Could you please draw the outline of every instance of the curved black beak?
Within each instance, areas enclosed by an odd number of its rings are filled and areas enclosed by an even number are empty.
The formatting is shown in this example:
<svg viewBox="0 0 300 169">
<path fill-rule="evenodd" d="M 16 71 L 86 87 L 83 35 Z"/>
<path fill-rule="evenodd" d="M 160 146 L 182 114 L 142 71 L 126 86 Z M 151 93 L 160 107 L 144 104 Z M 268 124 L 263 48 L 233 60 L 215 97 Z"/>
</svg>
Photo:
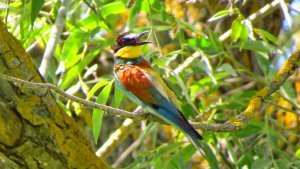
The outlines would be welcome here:
<svg viewBox="0 0 300 169">
<path fill-rule="evenodd" d="M 137 35 L 136 38 L 136 46 L 141 45 L 147 44 L 152 42 L 148 41 L 147 40 L 150 33 L 150 31 L 146 31 L 144 32 L 143 32 Z"/>
</svg>

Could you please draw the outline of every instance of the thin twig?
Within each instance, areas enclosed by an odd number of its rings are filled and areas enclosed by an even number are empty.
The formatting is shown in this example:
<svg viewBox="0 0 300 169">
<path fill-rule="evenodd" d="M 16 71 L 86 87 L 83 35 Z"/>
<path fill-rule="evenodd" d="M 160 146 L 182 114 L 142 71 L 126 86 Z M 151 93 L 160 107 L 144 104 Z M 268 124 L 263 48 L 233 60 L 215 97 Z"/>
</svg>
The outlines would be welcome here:
<svg viewBox="0 0 300 169">
<path fill-rule="evenodd" d="M 281 0 L 276 0 L 271 3 L 267 4 L 255 13 L 251 14 L 247 19 L 251 21 L 254 21 L 264 16 L 278 8 L 280 1 Z M 192 56 L 188 58 L 181 64 L 175 69 L 176 74 L 178 74 L 192 63 L 195 59 L 200 57 L 202 55 L 199 53 L 195 52 Z M 221 42 L 225 41 L 229 36 L 230 38 L 231 33 L 231 29 L 229 29 L 229 30 L 222 34 L 219 38 L 219 39 Z"/>
<path fill-rule="evenodd" d="M 252 14 L 247 18 L 248 20 L 253 21 L 257 20 L 265 16 L 269 13 L 270 13 L 278 8 L 281 0 L 275 0 L 272 2 L 267 4 L 259 10 L 256 12 Z M 227 31 L 219 37 L 219 39 L 221 42 L 225 41 L 229 36 L 230 38 L 231 33 L 231 29 L 230 29 Z"/>
<path fill-rule="evenodd" d="M 124 151 L 122 153 L 112 165 L 111 167 L 115 168 L 119 167 L 119 166 L 134 149 L 140 144 L 141 140 L 139 139 L 138 139 L 135 141 Z"/>
<path fill-rule="evenodd" d="M 105 158 L 112 152 L 115 152 L 111 150 L 113 149 L 124 140 L 125 140 L 130 133 L 131 133 L 133 128 L 136 124 L 132 119 L 126 118 L 122 125 L 122 126 L 118 128 L 115 132 L 111 134 L 105 143 L 97 150 L 96 154 L 98 157 Z M 143 110 L 142 109 L 140 106 L 136 108 L 133 113 L 135 113 L 135 114 Z"/>
<path fill-rule="evenodd" d="M 88 2 L 87 0 L 83 0 L 84 4 L 86 4 L 97 16 L 98 14 L 98 13 L 93 3 Z"/>
<path fill-rule="evenodd" d="M 193 55 L 185 60 L 184 62 L 177 67 L 174 71 L 175 74 L 180 74 L 180 72 L 181 72 L 186 68 L 196 59 L 201 57 L 201 53 L 198 51 L 194 53 L 193 54 Z"/>
<path fill-rule="evenodd" d="M 246 109 L 236 117 L 231 119 L 223 124 L 196 123 L 191 123 L 194 127 L 206 130 L 219 131 L 223 132 L 226 131 L 233 131 L 241 128 L 248 124 L 249 119 L 251 119 L 254 113 L 260 109 L 264 101 L 280 88 L 287 79 L 290 76 L 299 68 L 300 62 L 300 53 L 299 51 L 292 54 L 285 63 L 269 84 L 264 88 L 259 91 L 250 101 Z M 150 119 L 148 120 L 159 122 L 163 124 L 167 124 L 163 120 L 149 113 L 145 112 L 137 113 L 137 114 L 123 110 L 114 108 L 104 105 L 99 104 L 82 99 L 68 94 L 63 91 L 55 86 L 51 84 L 43 83 L 38 83 L 30 82 L 26 81 L 0 73 L 0 78 L 4 79 L 13 83 L 15 83 L 32 86 L 38 88 L 50 89 L 63 96 L 71 100 L 90 107 L 95 108 L 101 109 L 107 112 L 107 114 L 115 115 L 120 116 L 124 118 L 131 118 L 137 120 Z"/>
<path fill-rule="evenodd" d="M 258 84 L 254 81 L 252 81 L 242 86 L 229 91 L 222 96 L 228 97 L 233 95 L 237 93 L 239 93 L 243 91 L 249 90 L 254 87 L 256 86 L 254 85 Z"/>
<path fill-rule="evenodd" d="M 60 89 L 54 85 L 53 84 L 45 83 L 39 83 L 31 82 L 23 80 L 1 73 L 0 74 L 0 78 L 4 79 L 13 83 L 15 83 L 30 86 L 35 87 L 39 89 L 41 88 L 46 89 L 50 89 L 61 95 L 66 98 L 73 101 L 84 105 L 93 108 L 97 108 L 106 111 L 108 115 L 114 115 L 133 119 L 138 120 L 148 119 L 162 123 L 166 123 L 162 121 L 162 120 L 155 116 L 149 113 L 143 112 L 145 113 L 136 113 L 130 112 L 123 110 L 100 104 L 89 101 L 83 99 L 69 94 Z"/>
<path fill-rule="evenodd" d="M 51 30 L 50 37 L 47 44 L 43 58 L 43 59 L 39 68 L 39 71 L 44 78 L 46 78 L 48 75 L 49 68 L 51 63 L 51 61 L 54 55 L 54 52 L 56 48 L 59 38 L 62 32 L 63 28 L 65 24 L 66 16 L 68 9 L 72 1 L 70 0 L 63 0 L 63 1 L 59 9 L 57 17 L 55 23 L 52 27 Z"/>
</svg>

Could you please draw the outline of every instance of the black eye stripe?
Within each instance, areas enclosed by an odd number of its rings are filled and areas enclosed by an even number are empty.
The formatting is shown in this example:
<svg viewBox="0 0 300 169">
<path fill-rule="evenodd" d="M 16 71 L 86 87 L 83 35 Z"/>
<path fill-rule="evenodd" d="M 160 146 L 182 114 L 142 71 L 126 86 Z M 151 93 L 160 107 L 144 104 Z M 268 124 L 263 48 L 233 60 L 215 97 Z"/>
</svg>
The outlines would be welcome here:
<svg viewBox="0 0 300 169">
<path fill-rule="evenodd" d="M 135 42 L 135 39 L 133 38 L 127 38 L 125 37 L 118 42 L 119 45 L 124 45 L 122 46 L 127 45 L 128 45 L 133 42 Z"/>
</svg>

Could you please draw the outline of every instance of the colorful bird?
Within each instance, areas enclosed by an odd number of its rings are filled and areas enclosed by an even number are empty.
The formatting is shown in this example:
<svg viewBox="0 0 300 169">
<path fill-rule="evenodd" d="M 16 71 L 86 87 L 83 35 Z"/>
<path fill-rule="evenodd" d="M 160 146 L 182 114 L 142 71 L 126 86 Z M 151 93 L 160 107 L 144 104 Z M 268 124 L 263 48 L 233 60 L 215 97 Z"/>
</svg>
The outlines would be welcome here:
<svg viewBox="0 0 300 169">
<path fill-rule="evenodd" d="M 139 34 L 129 33 L 128 32 L 120 35 L 116 38 L 114 49 L 114 74 L 117 84 L 130 99 L 150 112 L 172 125 L 185 134 L 200 152 L 204 151 L 207 147 L 203 149 L 203 144 L 199 141 L 203 139 L 201 135 L 196 131 L 179 110 L 179 102 L 175 95 L 167 86 L 159 75 L 146 60 L 141 57 L 141 50 L 142 46 L 151 42 L 146 41 L 145 38 L 150 32 L 144 32 Z"/>
</svg>

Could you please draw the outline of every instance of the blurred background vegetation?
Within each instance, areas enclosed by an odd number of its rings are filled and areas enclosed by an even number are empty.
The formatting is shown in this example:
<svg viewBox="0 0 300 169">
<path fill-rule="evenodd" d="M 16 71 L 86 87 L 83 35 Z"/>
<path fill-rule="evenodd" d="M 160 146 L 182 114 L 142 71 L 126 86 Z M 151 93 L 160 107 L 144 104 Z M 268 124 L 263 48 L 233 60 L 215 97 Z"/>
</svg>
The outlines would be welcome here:
<svg viewBox="0 0 300 169">
<path fill-rule="evenodd" d="M 147 30 L 153 31 L 150 39 L 153 43 L 143 48 L 143 55 L 160 74 L 182 102 L 182 111 L 188 119 L 196 122 L 223 123 L 242 112 L 253 95 L 269 82 L 291 53 L 300 49 L 300 0 L 269 0 L 265 1 L 255 0 L 137 0 L 115 0 L 82 0 L 78 1 L 64 0 L 1 0 L 0 5 L 0 16 L 7 24 L 9 31 L 18 38 L 32 58 L 37 68 L 45 78 L 46 82 L 54 84 L 70 94 L 106 105 L 130 111 L 134 111 L 138 106 L 126 98 L 115 85 L 112 73 L 113 63 L 112 47 L 116 36 L 124 31 L 139 32 Z M 94 144 L 95 152 L 110 165 L 117 168 L 205 168 L 209 165 L 182 134 L 177 132 L 173 127 L 145 120 L 138 121 L 112 116 L 104 116 L 105 112 L 91 109 L 57 96 L 57 101 L 82 129 Z M 206 141 L 211 145 L 222 168 L 253 168 L 257 169 L 270 168 L 300 168 L 300 129 L 299 125 L 300 115 L 300 73 L 296 72 L 272 97 L 265 101 L 261 109 L 244 129 L 229 132 L 201 131 Z"/>
</svg>

